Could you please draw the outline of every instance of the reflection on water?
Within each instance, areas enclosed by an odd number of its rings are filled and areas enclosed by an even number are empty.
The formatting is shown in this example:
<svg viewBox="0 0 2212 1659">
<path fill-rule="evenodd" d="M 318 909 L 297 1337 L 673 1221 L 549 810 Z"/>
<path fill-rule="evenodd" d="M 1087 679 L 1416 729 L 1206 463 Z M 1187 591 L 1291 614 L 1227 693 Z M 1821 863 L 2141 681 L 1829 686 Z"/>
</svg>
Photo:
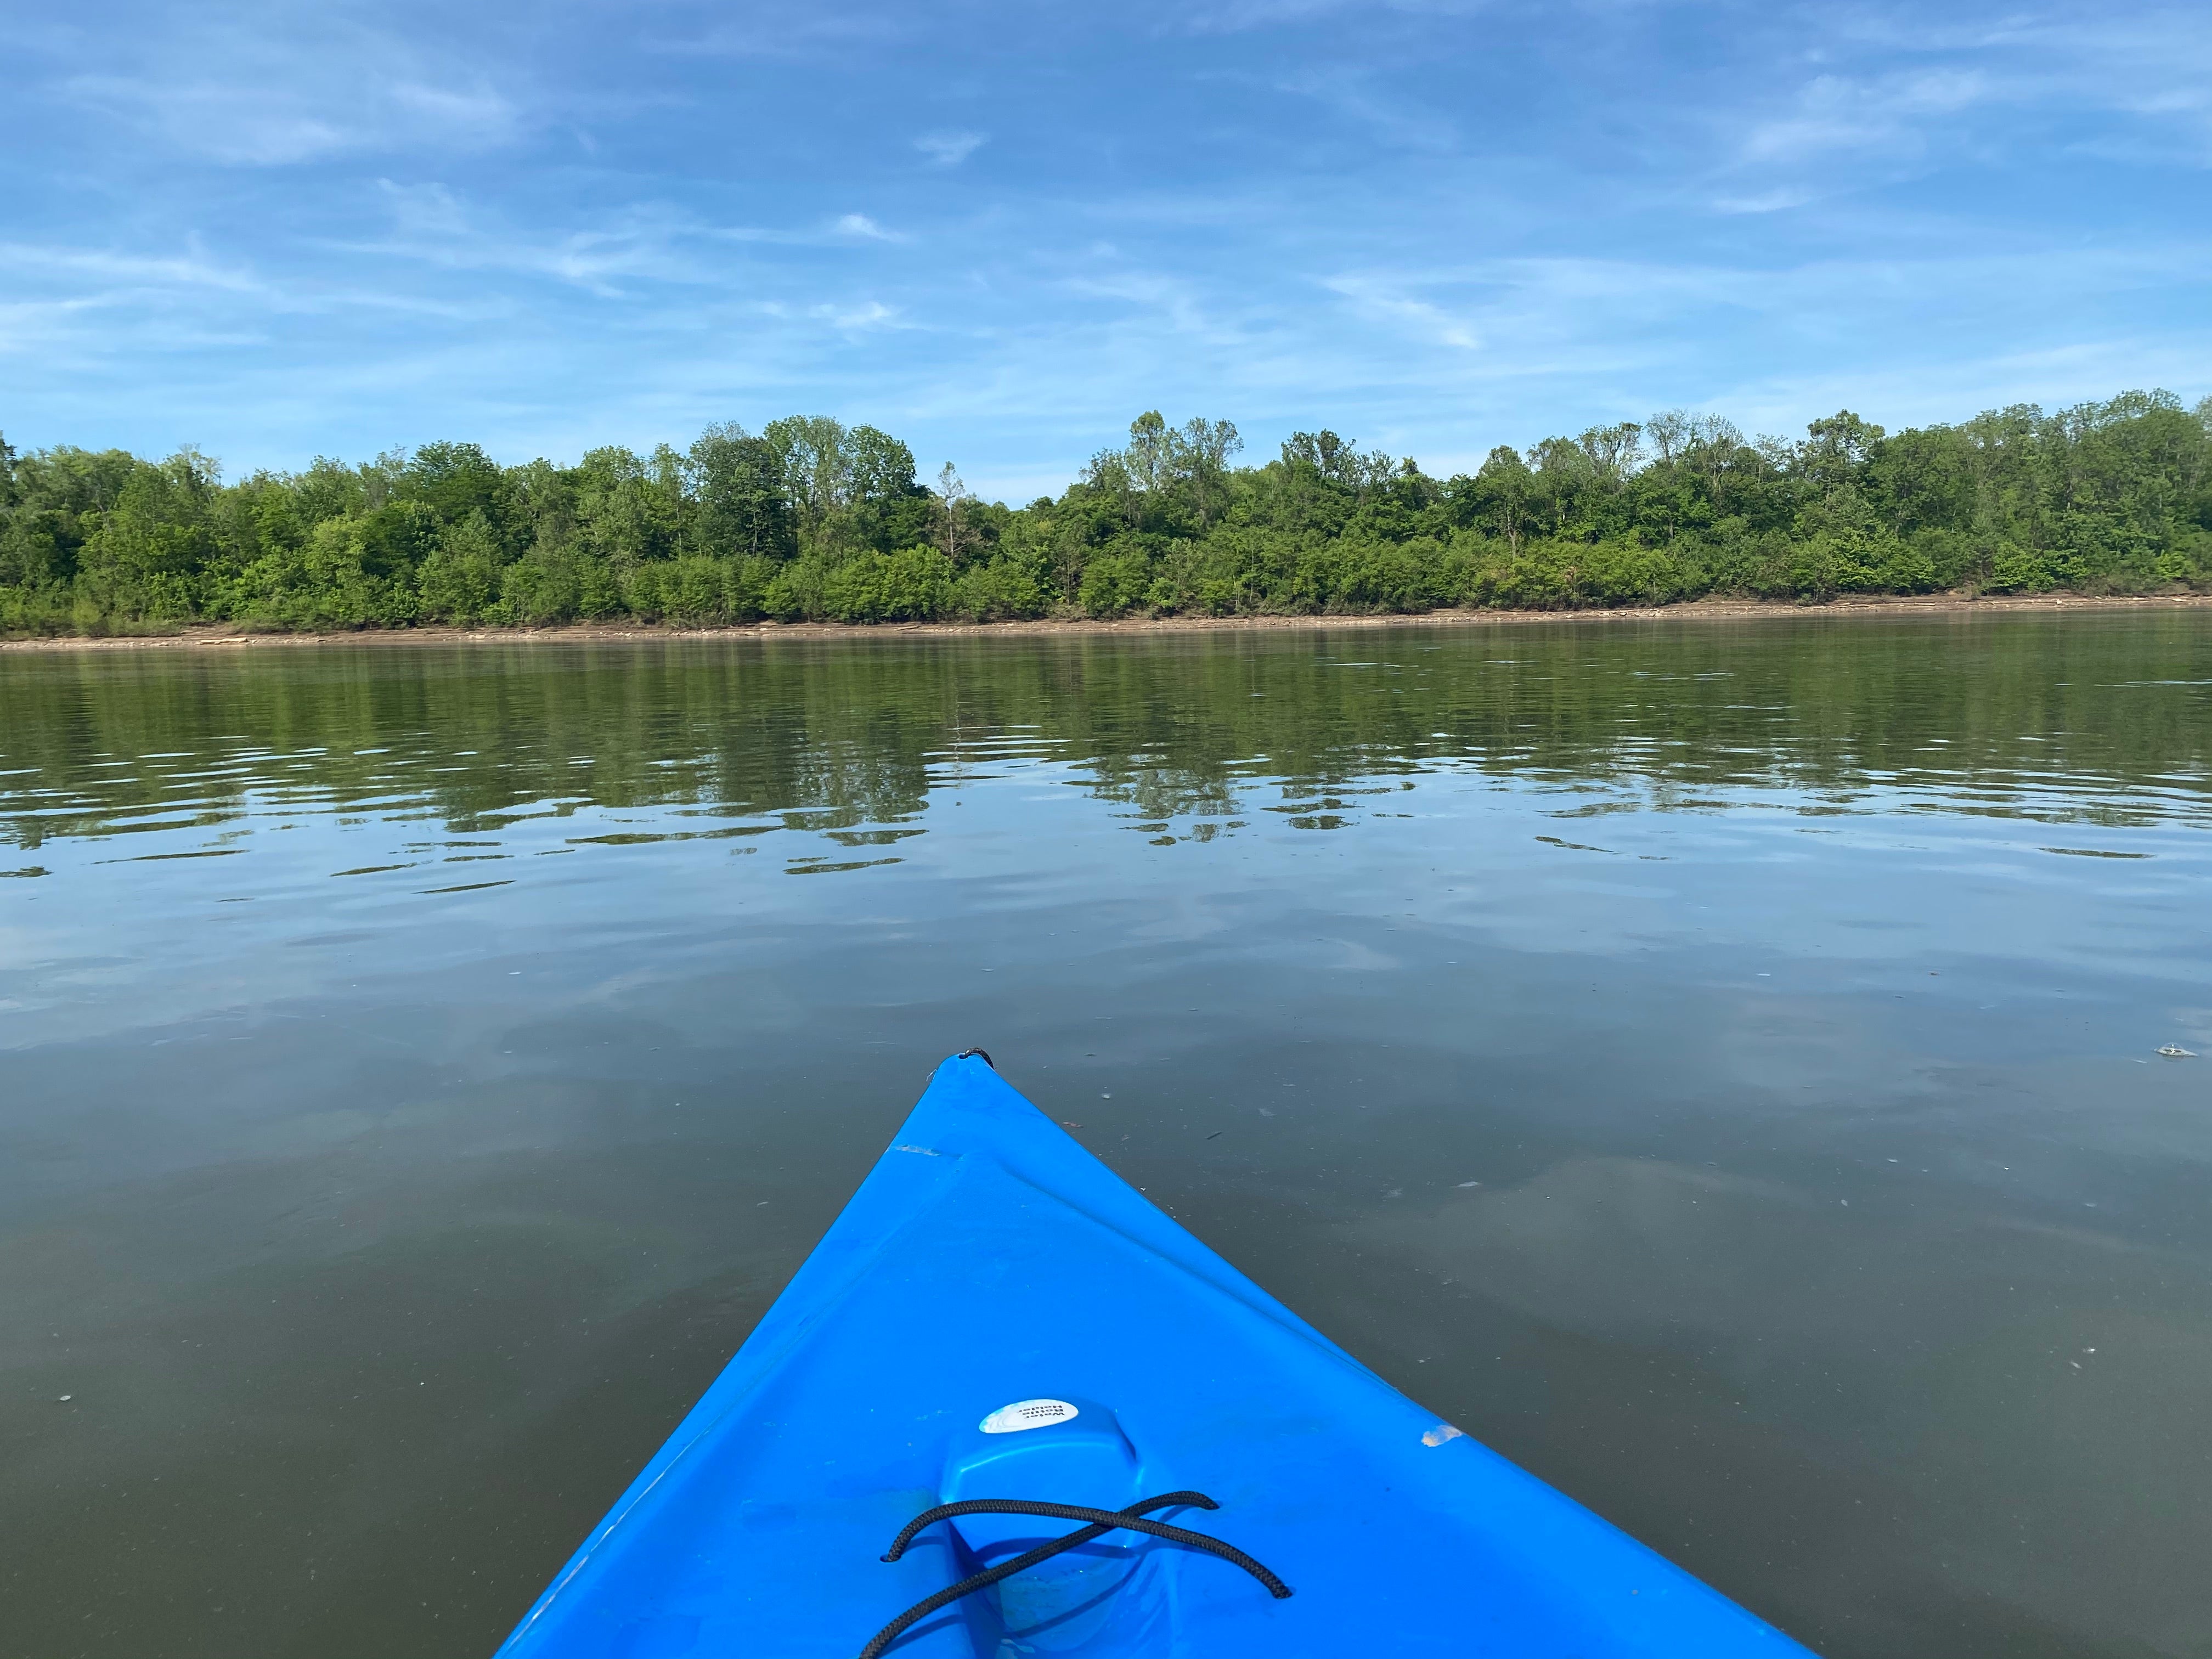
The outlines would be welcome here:
<svg viewBox="0 0 2212 1659">
<path fill-rule="evenodd" d="M 1798 809 L 1941 810 L 2118 825 L 2193 817 L 2205 809 L 2205 678 L 2189 674 L 2201 625 L 2188 615 L 1876 624 L 1552 629 L 1468 635 L 1428 630 L 1164 638 L 538 647 L 11 658 L 0 664 L 9 724 L 0 805 L 15 845 L 161 830 L 258 829 L 303 812 L 438 824 L 440 836 L 382 840 L 410 869 L 447 861 L 452 836 L 495 836 L 529 819 L 613 824 L 623 811 L 648 814 L 644 828 L 563 835 L 564 846 L 798 831 L 844 848 L 883 846 L 915 834 L 933 793 L 998 766 L 1070 763 L 1099 797 L 1132 807 L 1148 832 L 1194 834 L 1257 805 L 1291 817 L 1356 814 L 1375 783 L 1444 765 L 1593 796 L 1561 816 L 1739 805 L 1727 792 L 1784 792 Z M 167 845 L 137 857 L 221 856 L 236 845 L 179 852 Z"/>
<path fill-rule="evenodd" d="M 2210 1092 L 2211 1018 L 2203 896 L 2212 772 L 2212 624 L 2195 612 L 1367 629 L 1163 636 L 179 651 L 0 656 L 0 1626 L 26 1654 L 484 1652 L 732 1349 L 870 1163 L 938 1055 L 970 1043 L 1195 1231 L 1405 1389 L 1833 1655 L 2196 1654 L 2212 1613 L 2197 1559 L 2211 1520 Z"/>
</svg>

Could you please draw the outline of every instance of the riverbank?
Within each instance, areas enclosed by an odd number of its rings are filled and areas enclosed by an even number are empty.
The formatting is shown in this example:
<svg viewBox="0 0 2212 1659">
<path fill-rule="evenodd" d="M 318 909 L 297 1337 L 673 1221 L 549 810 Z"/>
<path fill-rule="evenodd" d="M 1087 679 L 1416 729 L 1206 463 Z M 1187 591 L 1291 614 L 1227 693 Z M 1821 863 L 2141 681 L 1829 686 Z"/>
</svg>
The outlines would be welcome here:
<svg viewBox="0 0 2212 1659">
<path fill-rule="evenodd" d="M 299 647 L 335 645 L 404 647 L 470 643 L 578 643 L 726 638 L 848 638 L 1134 635 L 1297 629 L 1349 629 L 1427 625 L 1514 625 L 1824 617 L 1977 616 L 2011 612 L 2100 611 L 2212 608 L 2212 593 L 2091 597 L 2068 594 L 1864 596 L 1813 605 L 1758 600 L 1705 599 L 1659 606 L 1568 610 L 1452 609 L 1385 615 L 1183 617 L 1100 620 L 1091 618 L 871 623 L 763 622 L 710 629 L 621 623 L 470 629 L 438 626 L 319 633 L 252 632 L 225 625 L 191 627 L 169 634 L 0 639 L 0 652 L 161 649 L 180 647 Z"/>
</svg>

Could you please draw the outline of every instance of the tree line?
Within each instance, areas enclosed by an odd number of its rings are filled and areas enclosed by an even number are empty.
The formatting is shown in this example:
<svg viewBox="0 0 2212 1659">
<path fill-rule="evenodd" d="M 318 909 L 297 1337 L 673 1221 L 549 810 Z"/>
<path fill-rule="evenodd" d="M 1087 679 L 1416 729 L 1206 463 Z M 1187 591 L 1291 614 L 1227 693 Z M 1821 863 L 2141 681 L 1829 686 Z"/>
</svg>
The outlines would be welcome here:
<svg viewBox="0 0 2212 1659">
<path fill-rule="evenodd" d="M 288 631 L 629 620 L 674 623 L 1408 612 L 1448 606 L 1564 608 L 1662 604 L 1716 594 L 1817 601 L 1844 594 L 2212 590 L 2212 398 L 2188 409 L 2170 392 L 2136 392 L 2050 412 L 2026 404 L 1893 434 L 1848 411 L 1811 422 L 1803 439 L 1747 438 L 1725 418 L 1674 411 L 1492 453 L 1475 472 L 1445 478 L 1327 431 L 1295 434 L 1264 464 L 1241 465 L 1242 439 L 1231 422 L 1145 414 L 1060 495 L 1015 508 L 972 495 L 949 464 L 925 486 L 908 446 L 875 428 L 814 416 L 709 428 L 686 449 L 595 448 L 574 465 L 501 465 L 476 444 L 452 441 L 224 483 L 216 462 L 191 448 L 161 461 L 65 446 L 19 453 L 0 438 L 0 633 L 42 635 L 159 631 L 206 621 Z"/>
</svg>

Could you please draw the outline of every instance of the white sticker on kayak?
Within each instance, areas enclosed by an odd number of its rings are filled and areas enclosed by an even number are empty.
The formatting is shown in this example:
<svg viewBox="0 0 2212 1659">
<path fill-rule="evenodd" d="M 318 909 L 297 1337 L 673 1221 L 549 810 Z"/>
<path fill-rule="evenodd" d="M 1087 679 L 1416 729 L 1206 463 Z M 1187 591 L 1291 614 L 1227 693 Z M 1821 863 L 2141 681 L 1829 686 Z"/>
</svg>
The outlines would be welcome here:
<svg viewBox="0 0 2212 1659">
<path fill-rule="evenodd" d="M 981 1432 L 990 1435 L 1018 1432 L 1071 1420 L 1079 1414 L 1078 1407 L 1069 1401 L 1050 1399 L 1032 1399 L 1015 1402 L 1001 1407 L 987 1416 L 979 1425 Z"/>
</svg>

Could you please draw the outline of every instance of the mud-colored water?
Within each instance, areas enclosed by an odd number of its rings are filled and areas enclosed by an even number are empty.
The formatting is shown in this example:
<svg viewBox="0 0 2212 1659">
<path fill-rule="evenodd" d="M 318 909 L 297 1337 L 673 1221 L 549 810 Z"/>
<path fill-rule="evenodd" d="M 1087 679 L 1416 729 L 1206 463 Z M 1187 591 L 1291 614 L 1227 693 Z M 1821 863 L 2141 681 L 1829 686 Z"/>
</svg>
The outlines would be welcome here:
<svg viewBox="0 0 2212 1659">
<path fill-rule="evenodd" d="M 2212 616 L 2190 612 L 1118 636 L 0 656 L 0 1655 L 374 1656 L 486 1654 L 727 1357 L 860 1178 L 939 1056 L 969 1044 L 1211 1244 L 1403 1389 L 1831 1656 L 2200 1656 L 2212 1621 Z"/>
</svg>

